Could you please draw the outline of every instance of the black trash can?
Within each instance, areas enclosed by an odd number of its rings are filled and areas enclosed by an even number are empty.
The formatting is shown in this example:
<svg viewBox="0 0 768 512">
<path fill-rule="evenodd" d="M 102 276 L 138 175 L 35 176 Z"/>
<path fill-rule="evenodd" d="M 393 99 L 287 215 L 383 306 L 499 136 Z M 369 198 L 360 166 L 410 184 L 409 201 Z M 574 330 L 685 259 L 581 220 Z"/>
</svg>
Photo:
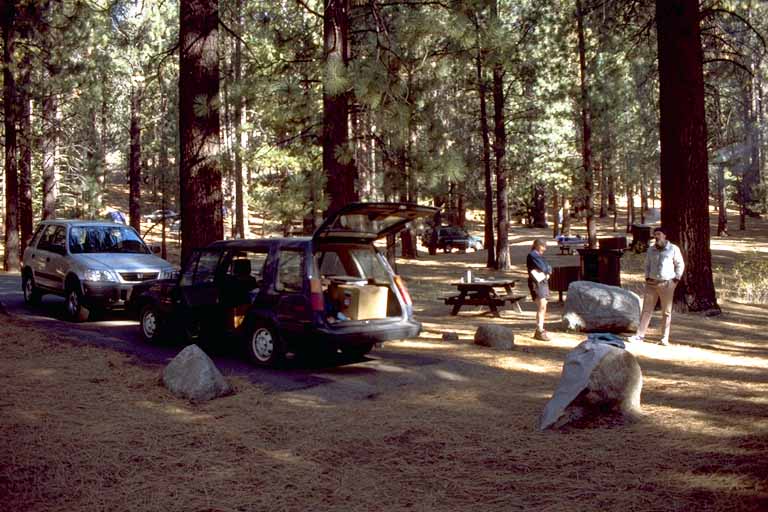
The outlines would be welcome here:
<svg viewBox="0 0 768 512">
<path fill-rule="evenodd" d="M 620 261 L 624 251 L 617 249 L 578 249 L 580 257 L 580 269 L 581 279 L 600 283 L 613 286 L 621 286 L 620 276 L 621 268 Z"/>
<path fill-rule="evenodd" d="M 651 225 L 641 224 L 632 224 L 631 228 L 632 240 L 631 248 L 638 253 L 645 252 L 649 246 L 653 227 Z"/>
</svg>

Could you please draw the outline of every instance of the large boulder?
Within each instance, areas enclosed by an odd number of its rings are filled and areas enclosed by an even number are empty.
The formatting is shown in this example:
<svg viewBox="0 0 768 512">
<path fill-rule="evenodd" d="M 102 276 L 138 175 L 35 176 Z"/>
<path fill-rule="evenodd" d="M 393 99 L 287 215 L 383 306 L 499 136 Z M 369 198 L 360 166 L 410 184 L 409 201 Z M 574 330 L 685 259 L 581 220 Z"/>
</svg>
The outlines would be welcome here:
<svg viewBox="0 0 768 512">
<path fill-rule="evenodd" d="M 575 281 L 569 285 L 563 313 L 563 325 L 565 329 L 587 332 L 607 332 L 618 333 L 635 331 L 638 327 L 641 309 L 640 297 L 633 292 L 615 286 L 611 286 L 589 281 Z"/>
<path fill-rule="evenodd" d="M 482 346 L 508 350 L 514 349 L 514 333 L 510 328 L 498 325 L 489 324 L 479 326 L 476 331 L 474 338 L 474 344 Z"/>
<path fill-rule="evenodd" d="M 189 345 L 174 358 L 165 369 L 163 373 L 163 382 L 167 389 L 177 397 L 185 398 L 195 401 L 204 401 L 230 394 L 234 391 L 207 354 L 196 345 Z"/>
<path fill-rule="evenodd" d="M 566 355 L 560 382 L 550 401 L 546 405 L 539 421 L 539 429 L 558 428 L 575 421 L 611 414 L 617 414 L 625 418 L 633 418 L 639 415 L 642 384 L 642 372 L 636 359 L 630 352 L 599 339 L 593 338 L 583 342 Z"/>
</svg>

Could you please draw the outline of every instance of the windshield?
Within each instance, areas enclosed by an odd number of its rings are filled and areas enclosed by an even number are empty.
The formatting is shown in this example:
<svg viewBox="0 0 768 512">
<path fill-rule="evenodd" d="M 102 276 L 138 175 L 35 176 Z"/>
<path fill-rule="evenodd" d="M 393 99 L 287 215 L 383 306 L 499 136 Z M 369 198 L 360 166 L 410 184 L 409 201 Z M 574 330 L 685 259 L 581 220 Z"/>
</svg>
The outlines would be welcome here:
<svg viewBox="0 0 768 512">
<path fill-rule="evenodd" d="M 150 252 L 144 243 L 133 229 L 126 226 L 79 226 L 70 228 L 69 243 L 70 252 L 74 254 L 83 253 L 131 253 L 146 254 Z"/>
</svg>

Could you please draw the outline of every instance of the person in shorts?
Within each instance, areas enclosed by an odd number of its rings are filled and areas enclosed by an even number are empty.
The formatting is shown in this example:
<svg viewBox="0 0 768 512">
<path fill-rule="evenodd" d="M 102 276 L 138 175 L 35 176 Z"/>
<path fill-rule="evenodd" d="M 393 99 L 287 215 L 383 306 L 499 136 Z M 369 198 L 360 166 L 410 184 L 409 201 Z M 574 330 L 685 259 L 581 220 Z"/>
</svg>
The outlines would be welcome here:
<svg viewBox="0 0 768 512">
<path fill-rule="evenodd" d="M 547 248 L 547 242 L 543 239 L 537 239 L 533 242 L 530 253 L 527 256 L 526 263 L 528 274 L 528 285 L 532 300 L 537 304 L 536 317 L 536 330 L 534 334 L 534 339 L 545 341 L 550 341 L 550 337 L 544 327 L 544 323 L 549 295 L 550 295 L 548 279 L 552 271 L 550 264 L 544 259 L 543 255 Z"/>
</svg>

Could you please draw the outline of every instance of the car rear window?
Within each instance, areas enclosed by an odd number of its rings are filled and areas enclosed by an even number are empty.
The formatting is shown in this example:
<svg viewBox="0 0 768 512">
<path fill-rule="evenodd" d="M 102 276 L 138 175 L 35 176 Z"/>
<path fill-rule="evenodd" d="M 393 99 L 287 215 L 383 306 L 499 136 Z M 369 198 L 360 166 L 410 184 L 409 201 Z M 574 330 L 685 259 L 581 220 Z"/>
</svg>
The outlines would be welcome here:
<svg viewBox="0 0 768 512">
<path fill-rule="evenodd" d="M 373 279 L 377 281 L 388 281 L 389 273 L 379 254 L 371 247 L 351 247 L 337 246 L 326 250 L 318 251 L 315 255 L 316 264 L 322 277 L 347 276 L 363 279 Z"/>
</svg>

